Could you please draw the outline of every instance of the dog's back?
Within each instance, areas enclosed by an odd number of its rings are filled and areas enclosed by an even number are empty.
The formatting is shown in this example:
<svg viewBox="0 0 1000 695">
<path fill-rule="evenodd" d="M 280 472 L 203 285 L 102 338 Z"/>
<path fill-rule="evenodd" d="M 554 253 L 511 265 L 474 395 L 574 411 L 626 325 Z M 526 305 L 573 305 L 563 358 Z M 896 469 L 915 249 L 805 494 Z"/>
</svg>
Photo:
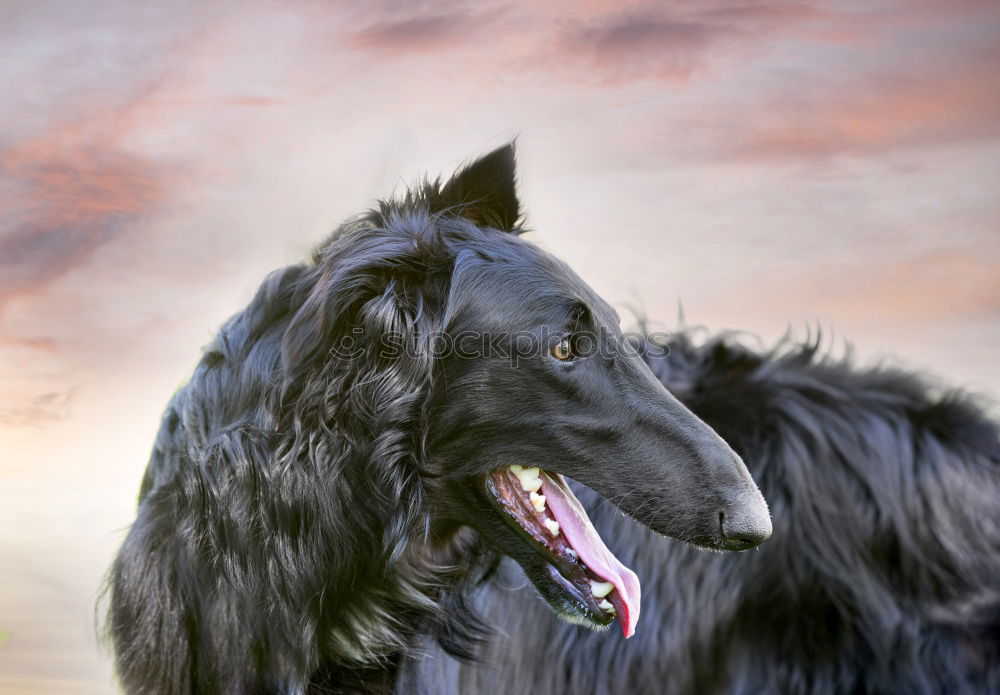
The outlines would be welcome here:
<svg viewBox="0 0 1000 695">
<path fill-rule="evenodd" d="M 480 595 L 480 604 L 499 634 L 480 664 L 461 664 L 435 655 L 410 664 L 398 692 L 432 695 L 510 692 L 579 693 L 755 694 L 760 693 L 1000 693 L 1000 447 L 995 426 L 969 396 L 950 392 L 937 393 L 917 376 L 894 369 L 854 370 L 844 362 L 824 359 L 813 345 L 786 345 L 767 352 L 755 352 L 724 336 L 698 343 L 685 333 L 672 338 L 670 355 L 647 358 L 656 375 L 741 454 L 771 505 L 775 531 L 772 540 L 755 552 L 736 556 L 709 553 L 658 538 L 594 496 L 580 491 L 595 523 L 619 556 L 645 578 L 642 627 L 628 643 L 559 623 L 543 611 L 524 611 L 524 580 L 512 565 Z"/>
</svg>

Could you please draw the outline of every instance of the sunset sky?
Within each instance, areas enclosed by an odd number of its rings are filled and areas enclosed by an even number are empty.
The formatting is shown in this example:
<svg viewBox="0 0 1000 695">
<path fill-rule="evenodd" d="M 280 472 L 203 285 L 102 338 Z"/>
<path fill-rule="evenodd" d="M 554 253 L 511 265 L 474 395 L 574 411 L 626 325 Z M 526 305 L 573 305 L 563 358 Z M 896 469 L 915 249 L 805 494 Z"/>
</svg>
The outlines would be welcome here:
<svg viewBox="0 0 1000 695">
<path fill-rule="evenodd" d="M 886 357 L 995 397 L 1000 384 L 1000 2 L 980 0 L 530 2 L 37 2 L 0 4 L 0 445 L 0 693 L 113 693 L 109 662 L 94 646 L 92 607 L 101 576 L 134 513 L 135 495 L 161 411 L 221 322 L 244 305 L 268 270 L 300 259 L 340 221 L 427 172 L 436 176 L 517 136 L 521 191 L 534 241 L 561 256 L 624 314 L 638 310 L 671 331 L 682 303 L 687 323 L 751 332 L 771 341 L 790 327 L 800 337 L 821 328 L 836 351 L 849 339 L 862 362 Z"/>
</svg>

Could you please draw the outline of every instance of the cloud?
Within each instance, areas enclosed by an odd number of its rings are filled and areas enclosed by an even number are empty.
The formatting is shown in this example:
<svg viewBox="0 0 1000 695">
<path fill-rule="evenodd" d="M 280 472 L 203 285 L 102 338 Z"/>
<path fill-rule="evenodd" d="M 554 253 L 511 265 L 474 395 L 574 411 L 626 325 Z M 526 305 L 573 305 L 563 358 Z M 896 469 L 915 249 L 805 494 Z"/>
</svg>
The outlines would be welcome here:
<svg viewBox="0 0 1000 695">
<path fill-rule="evenodd" d="M 3 183 L 0 205 L 5 211 L 0 238 L 0 305 L 16 296 L 38 292 L 73 269 L 87 262 L 96 250 L 136 224 L 141 217 L 157 212 L 168 197 L 170 168 L 157 164 L 152 158 L 132 153 L 122 144 L 132 126 L 128 120 L 134 104 L 110 114 L 84 115 L 8 145 L 0 154 L 0 173 Z"/>
<path fill-rule="evenodd" d="M 0 425 L 15 427 L 42 427 L 48 424 L 66 419 L 70 414 L 70 406 L 73 394 L 72 390 L 65 391 L 51 391 L 0 406 Z"/>
<path fill-rule="evenodd" d="M 60 347 L 61 341 L 52 336 L 40 335 L 35 336 L 17 337 L 1 337 L 3 344 L 12 347 L 20 347 L 49 352 L 56 352 Z"/>
<path fill-rule="evenodd" d="M 288 104 L 287 100 L 270 97 L 245 95 L 247 96 L 243 96 L 227 97 L 222 100 L 223 104 L 231 106 L 254 107 L 260 107 L 283 106 Z"/>
<path fill-rule="evenodd" d="M 90 256 L 94 250 L 114 236 L 114 228 L 110 225 L 92 225 L 87 222 L 72 226 L 62 227 L 38 225 L 23 226 L 0 240 L 0 303 L 22 293 L 34 291 L 61 276 Z"/>
<path fill-rule="evenodd" d="M 352 47 L 389 54 L 401 54 L 417 52 L 430 52 L 467 43 L 499 17 L 499 11 L 472 13 L 462 11 L 431 13 L 404 18 L 381 19 L 350 35 L 349 42 Z"/>
<path fill-rule="evenodd" d="M 827 76 L 793 94 L 784 89 L 774 91 L 743 112 L 739 123 L 729 131 L 732 151 L 737 157 L 758 160 L 815 158 L 844 153 L 881 152 L 900 147 L 991 138 L 1000 135 L 1000 50 L 995 46 L 977 46 L 973 44 L 958 52 L 924 55 L 894 69 L 864 69 L 841 76 Z"/>
<path fill-rule="evenodd" d="M 702 3 L 650 3 L 567 21 L 549 53 L 538 57 L 536 68 L 566 82 L 583 80 L 607 94 L 643 95 L 650 108 L 594 111 L 581 121 L 583 128 L 617 137 L 615 155 L 635 165 L 658 165 L 677 159 L 765 164 L 822 160 L 843 154 L 876 155 L 899 149 L 988 140 L 1000 134 L 1000 49 L 995 38 L 1000 28 L 1000 4 L 961 0 L 952 5 L 916 0 L 905 8 L 899 3 L 862 5 L 830 2 L 746 3 L 709 1 Z"/>
<path fill-rule="evenodd" d="M 766 306 L 768 312 L 788 316 L 801 315 L 807 306 L 809 315 L 839 320 L 865 321 L 881 326 L 926 324 L 929 330 L 936 330 L 935 324 L 962 318 L 993 317 L 1000 316 L 1000 277 L 996 272 L 997 260 L 994 253 L 975 254 L 971 250 L 952 248 L 882 263 L 872 261 L 847 264 L 817 264 L 800 274 L 766 274 L 756 277 L 741 279 L 741 292 L 731 294 L 727 304 L 736 311 L 754 315 L 759 306 Z"/>
<path fill-rule="evenodd" d="M 855 315 L 900 320 L 924 321 L 985 314 L 1000 315 L 1000 277 L 996 272 L 996 259 L 989 254 L 976 255 L 966 250 L 948 249 L 881 266 L 875 265 L 857 272 L 843 272 L 838 292 L 829 292 L 831 276 L 805 283 L 820 304 L 841 315 Z"/>
<path fill-rule="evenodd" d="M 895 2 L 863 4 L 825 0 L 758 2 L 743 0 L 701 0 L 697 3 L 645 1 L 622 9 L 618 3 L 588 16 L 569 16 L 556 33 L 553 50 L 541 53 L 535 68 L 554 71 L 560 76 L 620 86 L 643 81 L 682 84 L 723 65 L 737 70 L 787 43 L 844 45 L 859 53 L 875 48 L 888 36 L 905 31 L 924 31 L 970 18 L 988 20 L 997 18 L 997 5 L 987 0 L 960 0 L 944 4 L 931 0 L 899 0 Z"/>
<path fill-rule="evenodd" d="M 620 120 L 601 122 L 611 138 L 638 135 L 644 140 L 637 149 L 662 163 L 665 155 L 693 153 L 703 158 L 765 161 L 825 158 L 842 153 L 882 152 L 895 148 L 990 137 L 1000 130 L 1000 55 L 994 38 L 1000 27 L 1000 6 L 985 0 L 960 0 L 944 5 L 933 0 L 889 0 L 883 3 L 858 3 L 823 0 L 756 2 L 745 0 L 700 0 L 696 3 L 644 0 L 626 5 L 600 2 L 547 6 L 511 5 L 499 10 L 474 10 L 434 3 L 405 15 L 383 8 L 367 26 L 349 37 L 348 46 L 399 59 L 397 81 L 455 93 L 481 84 L 504 84 L 522 93 L 547 86 L 553 89 L 592 88 L 594 104 L 605 101 L 619 90 L 645 90 L 644 98 L 662 104 L 667 113 L 652 108 L 620 115 L 628 120 L 623 133 Z M 606 114 L 596 110 L 578 122 L 591 133 Z M 440 79 L 423 80 L 428 68 Z M 419 53 L 420 64 L 402 61 Z M 658 86 L 672 87 L 665 99 Z M 462 50 L 461 61 L 451 52 Z"/>
<path fill-rule="evenodd" d="M 564 68 L 606 83 L 625 84 L 641 80 L 651 80 L 679 83 L 687 82 L 721 53 L 762 43 L 766 39 L 796 31 L 804 31 L 803 27 L 828 18 L 829 14 L 816 3 L 808 2 L 767 4 L 739 2 L 662 3 L 656 2 L 610 12 L 595 18 L 571 21 L 559 34 L 556 41 L 558 61 Z"/>
</svg>

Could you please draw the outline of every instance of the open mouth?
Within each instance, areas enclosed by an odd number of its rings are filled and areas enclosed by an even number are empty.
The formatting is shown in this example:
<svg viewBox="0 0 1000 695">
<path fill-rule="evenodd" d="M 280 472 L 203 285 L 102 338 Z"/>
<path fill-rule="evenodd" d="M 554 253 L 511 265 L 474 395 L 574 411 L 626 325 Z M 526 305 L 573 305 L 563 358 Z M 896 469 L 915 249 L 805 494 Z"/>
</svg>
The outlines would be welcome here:
<svg viewBox="0 0 1000 695">
<path fill-rule="evenodd" d="M 637 576 L 616 558 L 603 542 L 580 503 L 560 475 L 536 468 L 513 465 L 493 472 L 487 479 L 487 488 L 507 520 L 545 559 L 547 576 L 560 594 L 560 607 L 573 613 L 572 617 L 593 627 L 606 626 L 618 616 L 625 638 L 632 636 L 639 616 L 640 586 Z"/>
</svg>

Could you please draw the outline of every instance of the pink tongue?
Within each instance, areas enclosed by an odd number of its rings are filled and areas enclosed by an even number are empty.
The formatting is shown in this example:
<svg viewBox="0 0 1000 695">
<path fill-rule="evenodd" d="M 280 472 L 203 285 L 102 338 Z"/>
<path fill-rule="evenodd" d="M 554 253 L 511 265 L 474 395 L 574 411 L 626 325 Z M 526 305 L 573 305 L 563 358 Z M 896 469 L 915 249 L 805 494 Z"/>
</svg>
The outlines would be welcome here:
<svg viewBox="0 0 1000 695">
<path fill-rule="evenodd" d="M 617 559 L 606 546 L 594 527 L 582 506 L 565 482 L 561 475 L 543 472 L 540 476 L 542 481 L 542 492 L 550 509 L 566 538 L 581 560 L 590 570 L 605 580 L 613 584 L 625 609 L 624 615 L 619 615 L 625 639 L 632 636 L 640 614 L 640 586 L 637 576 Z"/>
</svg>

